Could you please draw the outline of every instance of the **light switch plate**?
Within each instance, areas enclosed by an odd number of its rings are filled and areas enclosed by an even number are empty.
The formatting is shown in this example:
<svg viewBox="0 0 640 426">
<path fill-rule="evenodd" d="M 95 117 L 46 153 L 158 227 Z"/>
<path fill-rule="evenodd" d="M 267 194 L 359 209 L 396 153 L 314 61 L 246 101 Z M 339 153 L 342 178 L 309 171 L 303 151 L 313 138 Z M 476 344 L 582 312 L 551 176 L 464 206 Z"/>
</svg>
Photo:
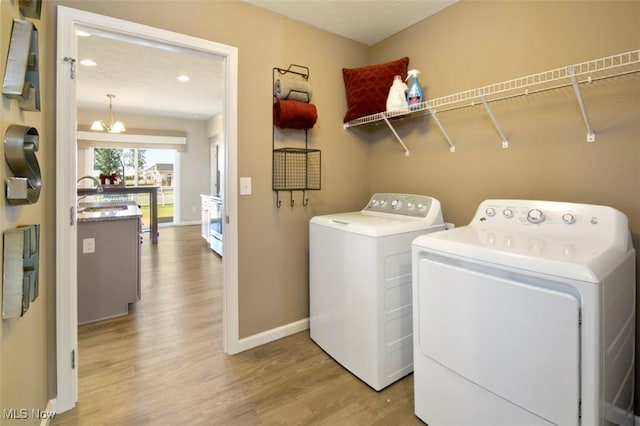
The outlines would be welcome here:
<svg viewBox="0 0 640 426">
<path fill-rule="evenodd" d="M 85 254 L 95 253 L 95 238 L 86 238 L 82 240 L 82 253 Z"/>
<path fill-rule="evenodd" d="M 240 195 L 251 195 L 252 192 L 251 187 L 251 177 L 240 177 Z"/>
</svg>

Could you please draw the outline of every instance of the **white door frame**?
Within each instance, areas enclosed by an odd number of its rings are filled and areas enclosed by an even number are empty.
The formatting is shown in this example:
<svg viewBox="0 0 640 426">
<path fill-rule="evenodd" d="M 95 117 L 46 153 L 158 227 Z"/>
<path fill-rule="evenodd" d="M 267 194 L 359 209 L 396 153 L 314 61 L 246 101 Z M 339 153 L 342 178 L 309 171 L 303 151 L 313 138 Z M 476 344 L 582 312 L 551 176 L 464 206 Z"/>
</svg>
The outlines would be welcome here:
<svg viewBox="0 0 640 426">
<path fill-rule="evenodd" d="M 77 116 L 75 80 L 70 77 L 73 64 L 68 58 L 77 59 L 77 46 L 76 31 L 79 26 L 99 29 L 187 49 L 200 51 L 225 57 L 225 93 L 223 130 L 226 145 L 225 154 L 225 195 L 223 208 L 225 219 L 223 226 L 225 238 L 223 258 L 223 344 L 225 353 L 239 353 L 238 286 L 237 166 L 237 104 L 238 54 L 237 48 L 177 33 L 58 5 L 57 29 L 56 86 L 56 292 L 57 395 L 54 404 L 57 412 L 63 412 L 73 408 L 78 399 L 77 350 L 77 262 L 76 196 Z M 72 367 L 72 356 L 75 363 Z"/>
</svg>

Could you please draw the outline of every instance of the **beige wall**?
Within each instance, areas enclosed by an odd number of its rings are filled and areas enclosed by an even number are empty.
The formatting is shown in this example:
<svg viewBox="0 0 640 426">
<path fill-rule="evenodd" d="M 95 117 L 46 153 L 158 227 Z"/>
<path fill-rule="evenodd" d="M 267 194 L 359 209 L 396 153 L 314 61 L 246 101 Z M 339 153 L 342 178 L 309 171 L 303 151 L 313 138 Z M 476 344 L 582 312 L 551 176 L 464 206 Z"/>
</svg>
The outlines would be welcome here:
<svg viewBox="0 0 640 426">
<path fill-rule="evenodd" d="M 372 147 L 369 178 L 371 191 L 393 191 L 431 194 L 441 200 L 446 220 L 462 226 L 468 223 L 480 201 L 490 198 L 544 199 L 610 205 L 628 215 L 636 251 L 640 246 L 640 74 L 582 86 L 588 113 L 596 134 L 595 143 L 586 143 L 586 131 L 573 89 L 569 88 L 490 104 L 510 143 L 509 149 L 502 149 L 500 138 L 482 106 L 444 113 L 438 116 L 456 145 L 457 153 L 451 153 L 434 121 L 428 117 L 406 120 L 397 129 L 412 152 L 408 158 L 386 129 L 382 128 L 368 136 Z M 464 1 L 372 47 L 372 59 L 374 63 L 390 57 L 410 56 L 410 66 L 421 70 L 421 81 L 430 99 L 577 63 L 638 49 L 640 37 L 640 2 L 486 2 Z"/>
<path fill-rule="evenodd" d="M 462 2 L 371 48 L 236 1 L 175 1 L 45 1 L 40 31 L 43 113 L 21 113 L 16 104 L 3 98 L 0 119 L 4 130 L 11 122 L 35 124 L 44 136 L 38 155 L 46 178 L 41 202 L 31 207 L 3 207 L 2 230 L 24 223 L 43 221 L 44 272 L 41 276 L 41 297 L 25 318 L 3 323 L 0 338 L 0 407 L 42 407 L 53 394 L 55 378 L 45 381 L 54 372 L 54 342 L 53 255 L 55 194 L 53 188 L 55 165 L 55 74 L 55 35 L 55 5 L 59 4 L 174 31 L 239 47 L 238 175 L 253 177 L 253 195 L 239 197 L 239 251 L 240 337 L 246 337 L 308 317 L 308 221 L 312 215 L 360 209 L 373 191 L 417 192 L 434 195 L 442 201 L 446 219 L 460 225 L 469 221 L 478 202 L 487 197 L 541 198 L 609 204 L 629 215 L 633 232 L 640 233 L 638 189 L 638 147 L 634 140 L 640 132 L 637 77 L 599 84 L 584 92 L 597 137 L 595 145 L 584 142 L 585 132 L 574 96 L 567 90 L 495 104 L 494 110 L 512 144 L 506 151 L 481 109 L 471 109 L 443 114 L 442 119 L 458 149 L 453 155 L 429 118 L 404 121 L 398 129 L 413 153 L 407 158 L 386 128 L 342 130 L 342 118 L 346 109 L 341 68 L 410 56 L 410 66 L 421 69 L 427 96 L 434 97 L 577 62 L 638 48 L 640 3 L 586 2 Z M 273 67 L 285 67 L 292 63 L 309 66 L 319 120 L 310 134 L 310 147 L 322 149 L 322 190 L 310 193 L 310 205 L 304 209 L 297 193 L 295 208 L 289 208 L 287 198 L 278 210 L 271 187 L 271 88 Z M 1 51 L 7 52 L 10 20 L 19 13 L 12 1 L 1 0 Z M 299 143 L 300 135 L 277 131 L 277 146 Z"/>
<path fill-rule="evenodd" d="M 559 200 L 612 205 L 628 215 L 634 234 L 640 233 L 639 168 L 640 146 L 636 143 L 640 128 L 639 78 L 629 77 L 597 83 L 582 88 L 587 109 L 596 134 L 596 143 L 585 143 L 586 131 L 574 92 L 569 88 L 491 104 L 492 109 L 510 142 L 509 149 L 502 149 L 500 138 L 482 106 L 440 114 L 440 119 L 456 145 L 457 153 L 452 153 L 432 118 L 424 117 L 405 121 L 397 127 L 413 154 L 407 158 L 384 129 L 372 134 L 370 191 L 401 190 L 429 193 L 440 198 L 447 219 L 461 226 L 470 220 L 479 202 L 486 198 L 526 198 Z M 576 63 L 637 49 L 640 38 L 640 2 L 470 2 L 459 3 L 372 48 L 372 61 L 404 55 L 411 57 L 409 67 L 421 70 L 420 80 L 429 99 Z M 385 168 L 389 173 L 377 173 Z"/>
<path fill-rule="evenodd" d="M 190 1 L 152 3 L 144 1 L 53 1 L 49 3 L 50 14 L 55 15 L 53 5 L 59 4 L 186 34 L 234 46 L 239 49 L 238 140 L 238 176 L 251 176 L 253 195 L 239 198 L 239 294 L 240 338 L 307 318 L 308 314 L 308 221 L 313 214 L 359 208 L 368 198 L 368 147 L 366 143 L 341 127 L 345 106 L 341 67 L 366 64 L 368 48 L 362 45 L 237 1 L 206 2 Z M 315 103 L 320 119 L 310 134 L 310 147 L 322 149 L 323 159 L 322 191 L 310 194 L 310 206 L 303 209 L 299 193 L 296 207 L 275 208 L 275 196 L 271 189 L 271 139 L 272 67 L 287 67 L 290 63 L 303 64 L 310 68 Z M 279 139 L 288 139 L 288 135 L 280 135 Z M 55 80 L 51 74 L 50 85 Z"/>
<path fill-rule="evenodd" d="M 18 226 L 39 223 L 41 227 L 39 288 L 39 296 L 22 318 L 2 320 L 0 331 L 0 424 L 38 425 L 40 420 L 32 415 L 31 408 L 45 410 L 49 396 L 49 385 L 53 378 L 50 368 L 55 368 L 55 359 L 48 357 L 48 350 L 54 338 L 51 331 L 55 328 L 51 320 L 55 308 L 52 295 L 54 280 L 53 231 L 54 227 L 53 202 L 55 180 L 52 159 L 56 156 L 45 107 L 50 100 L 46 85 L 47 63 L 51 56 L 47 50 L 41 48 L 39 58 L 41 89 L 40 94 L 43 108 L 41 112 L 23 111 L 19 109 L 18 101 L 9 99 L 3 96 L 0 108 L 0 132 L 3 138 L 8 127 L 13 124 L 34 127 L 38 130 L 40 143 L 37 156 L 41 170 L 43 186 L 38 202 L 32 205 L 20 206 L 9 206 L 3 196 L 0 202 L 0 226 L 3 232 Z M 13 19 L 21 19 L 17 2 L 2 0 L 0 4 L 0 69 L 4 77 Z M 26 20 L 34 23 L 38 31 L 38 41 L 41 47 L 46 44 L 50 22 L 45 10 L 40 20 L 27 18 Z M 4 146 L 0 144 L 0 172 L 3 182 L 13 175 L 4 160 Z M 22 420 L 4 418 L 5 410 L 28 410 L 16 414 L 27 417 Z M 2 183 L 2 194 L 6 191 Z"/>
</svg>

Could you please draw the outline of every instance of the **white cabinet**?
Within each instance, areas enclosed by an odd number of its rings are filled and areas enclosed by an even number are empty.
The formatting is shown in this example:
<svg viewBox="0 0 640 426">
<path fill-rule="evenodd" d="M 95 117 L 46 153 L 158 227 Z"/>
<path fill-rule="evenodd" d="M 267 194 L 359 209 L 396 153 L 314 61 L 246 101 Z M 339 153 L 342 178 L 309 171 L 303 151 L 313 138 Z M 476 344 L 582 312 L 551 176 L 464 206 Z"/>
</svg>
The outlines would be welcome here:
<svg viewBox="0 0 640 426">
<path fill-rule="evenodd" d="M 223 238 L 222 209 L 222 199 L 217 196 L 201 195 L 201 234 L 213 250 L 220 255 L 222 255 Z"/>
</svg>

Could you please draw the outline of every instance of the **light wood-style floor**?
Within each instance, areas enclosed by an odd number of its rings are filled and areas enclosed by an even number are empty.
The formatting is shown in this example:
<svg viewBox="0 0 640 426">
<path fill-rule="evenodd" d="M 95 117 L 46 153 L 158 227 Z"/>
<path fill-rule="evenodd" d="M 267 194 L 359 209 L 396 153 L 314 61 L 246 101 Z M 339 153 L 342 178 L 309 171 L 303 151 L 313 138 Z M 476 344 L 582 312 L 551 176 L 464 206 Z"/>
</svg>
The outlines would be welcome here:
<svg viewBox="0 0 640 426">
<path fill-rule="evenodd" d="M 199 236 L 200 226 L 161 228 L 159 244 L 152 246 L 145 237 L 142 254 L 142 300 L 130 308 L 129 315 L 82 326 L 79 330 L 79 402 L 73 410 L 58 415 L 52 422 L 53 426 L 80 425 L 303 425 L 312 424 L 335 425 L 423 425 L 413 414 L 413 375 L 409 376 L 379 392 L 374 391 L 343 368 L 311 341 L 306 331 L 233 356 L 225 355 L 222 349 L 221 289 L 222 261 Z"/>
</svg>

